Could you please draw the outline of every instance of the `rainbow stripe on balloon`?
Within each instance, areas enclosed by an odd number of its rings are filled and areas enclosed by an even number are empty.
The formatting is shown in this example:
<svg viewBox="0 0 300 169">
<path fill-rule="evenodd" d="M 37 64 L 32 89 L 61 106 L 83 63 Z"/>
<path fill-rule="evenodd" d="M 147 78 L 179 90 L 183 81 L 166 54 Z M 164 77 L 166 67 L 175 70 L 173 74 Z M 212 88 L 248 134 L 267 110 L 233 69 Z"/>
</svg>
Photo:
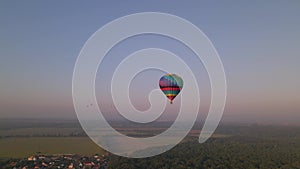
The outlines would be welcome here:
<svg viewBox="0 0 300 169">
<path fill-rule="evenodd" d="M 183 82 L 182 78 L 175 74 L 166 74 L 160 78 L 159 83 L 160 88 L 162 91 L 167 97 L 170 101 L 171 105 L 174 99 L 180 92 L 183 87 Z"/>
</svg>

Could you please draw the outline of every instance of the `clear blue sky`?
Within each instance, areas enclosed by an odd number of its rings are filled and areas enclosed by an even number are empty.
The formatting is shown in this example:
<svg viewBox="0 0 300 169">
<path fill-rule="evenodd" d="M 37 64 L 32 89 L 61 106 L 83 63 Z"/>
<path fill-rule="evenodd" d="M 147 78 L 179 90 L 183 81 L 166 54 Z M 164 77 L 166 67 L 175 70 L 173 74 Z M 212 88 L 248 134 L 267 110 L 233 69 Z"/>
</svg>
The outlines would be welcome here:
<svg viewBox="0 0 300 169">
<path fill-rule="evenodd" d="M 107 23 L 119 17 L 138 12 L 163 12 L 176 15 L 188 20 L 200 28 L 212 41 L 219 53 L 224 65 L 227 77 L 228 89 L 228 96 L 223 121 L 243 121 L 269 123 L 296 124 L 300 118 L 300 81 L 299 77 L 300 67 L 300 1 L 277 1 L 243 1 L 211 2 L 192 1 L 186 2 L 162 1 L 146 1 L 142 2 L 134 1 L 91 1 L 87 2 L 77 1 L 0 1 L 0 118 L 34 118 L 38 117 L 57 118 L 76 118 L 72 103 L 71 85 L 74 65 L 80 50 L 85 42 L 94 32 Z M 201 111 L 205 112 L 210 99 L 206 88 L 209 84 L 203 68 L 196 70 L 200 75 L 198 81 L 203 81 L 203 89 L 200 89 L 204 95 Z M 167 44 L 161 42 L 152 44 L 159 38 L 154 37 L 142 37 L 147 40 L 138 47 L 153 46 L 169 49 Z M 118 59 L 106 59 L 107 64 L 104 71 L 110 72 Z M 143 94 L 133 94 L 133 100 L 145 99 Z M 128 45 L 142 40 L 137 38 L 130 41 Z M 148 106 L 141 103 L 135 103 L 137 107 Z M 191 66 L 196 68 L 200 63 L 191 63 Z M 139 80 L 143 80 L 142 75 L 134 85 L 140 85 Z M 99 89 L 99 93 L 106 92 Z M 155 71 L 154 76 L 159 75 Z M 108 105 L 107 110 L 111 111 Z"/>
</svg>

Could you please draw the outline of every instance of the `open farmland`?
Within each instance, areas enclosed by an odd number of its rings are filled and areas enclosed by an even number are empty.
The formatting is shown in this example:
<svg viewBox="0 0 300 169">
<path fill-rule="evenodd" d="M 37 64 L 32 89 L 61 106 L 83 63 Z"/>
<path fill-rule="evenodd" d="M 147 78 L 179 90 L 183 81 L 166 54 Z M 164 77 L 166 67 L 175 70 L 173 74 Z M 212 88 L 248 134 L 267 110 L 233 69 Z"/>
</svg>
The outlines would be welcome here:
<svg viewBox="0 0 300 169">
<path fill-rule="evenodd" d="M 9 138 L 4 138 L 0 139 L 0 158 L 23 158 L 37 153 L 48 154 L 80 154 L 84 155 L 103 154 L 104 150 L 91 141 L 88 137 L 11 137 Z"/>
</svg>

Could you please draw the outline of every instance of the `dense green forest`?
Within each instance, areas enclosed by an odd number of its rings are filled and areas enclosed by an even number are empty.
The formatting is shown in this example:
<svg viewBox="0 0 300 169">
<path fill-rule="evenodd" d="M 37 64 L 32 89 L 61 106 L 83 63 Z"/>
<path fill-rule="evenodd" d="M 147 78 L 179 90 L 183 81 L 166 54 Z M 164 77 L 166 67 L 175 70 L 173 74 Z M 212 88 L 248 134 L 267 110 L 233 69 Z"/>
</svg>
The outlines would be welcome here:
<svg viewBox="0 0 300 169">
<path fill-rule="evenodd" d="M 108 165 L 110 169 L 133 169 L 137 168 L 150 169 L 171 169 L 190 169 L 194 168 L 201 169 L 252 169 L 256 168 L 263 169 L 300 169 L 300 139 L 299 128 L 272 126 L 223 126 L 216 132 L 221 133 L 233 134 L 230 137 L 212 138 L 205 143 L 199 144 L 196 137 L 189 137 L 184 141 L 171 150 L 160 155 L 143 159 L 131 159 L 112 155 Z"/>
</svg>

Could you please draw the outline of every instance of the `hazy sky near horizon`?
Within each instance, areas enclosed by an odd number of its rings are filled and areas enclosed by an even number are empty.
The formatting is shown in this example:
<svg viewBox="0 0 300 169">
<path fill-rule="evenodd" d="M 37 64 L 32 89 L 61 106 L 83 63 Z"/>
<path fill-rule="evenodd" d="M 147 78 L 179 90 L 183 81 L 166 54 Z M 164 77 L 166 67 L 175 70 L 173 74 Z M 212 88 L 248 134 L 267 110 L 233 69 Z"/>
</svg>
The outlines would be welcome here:
<svg viewBox="0 0 300 169">
<path fill-rule="evenodd" d="M 173 14 L 188 20 L 200 28 L 212 42 L 217 50 L 223 63 L 227 77 L 228 90 L 227 101 L 223 121 L 293 124 L 297 124 L 300 119 L 300 80 L 299 76 L 300 68 L 300 0 L 282 1 L 240 1 L 214 2 L 191 1 L 187 2 L 179 1 L 143 1 L 91 1 L 87 2 L 75 1 L 0 1 L 0 118 L 76 118 L 72 100 L 72 74 L 77 57 L 84 44 L 92 34 L 107 23 L 117 18 L 130 14 L 140 12 L 161 12 Z M 129 54 L 135 50 L 147 47 L 160 47 L 164 49 L 173 50 L 184 58 L 198 76 L 197 80 L 202 84 L 200 91 L 202 98 L 199 120 L 203 118 L 207 112 L 210 97 L 209 82 L 205 70 L 200 62 L 189 61 L 190 54 L 176 42 L 164 37 L 150 36 L 134 37 L 116 47 L 115 51 L 107 55 L 102 68 L 103 76 L 97 77 L 96 84 L 96 89 L 108 116 L 113 112 L 110 99 L 106 99 L 108 82 L 115 65 L 122 59 L 122 55 Z M 137 108 L 144 109 L 148 107 L 146 92 L 153 88 L 156 82 L 152 83 L 157 77 L 161 76 L 161 72 L 154 71 L 144 73 L 136 78 L 131 89 L 132 101 Z M 145 76 L 152 80 L 144 91 Z M 173 115 L 166 115 L 163 120 L 173 119 Z"/>
</svg>

